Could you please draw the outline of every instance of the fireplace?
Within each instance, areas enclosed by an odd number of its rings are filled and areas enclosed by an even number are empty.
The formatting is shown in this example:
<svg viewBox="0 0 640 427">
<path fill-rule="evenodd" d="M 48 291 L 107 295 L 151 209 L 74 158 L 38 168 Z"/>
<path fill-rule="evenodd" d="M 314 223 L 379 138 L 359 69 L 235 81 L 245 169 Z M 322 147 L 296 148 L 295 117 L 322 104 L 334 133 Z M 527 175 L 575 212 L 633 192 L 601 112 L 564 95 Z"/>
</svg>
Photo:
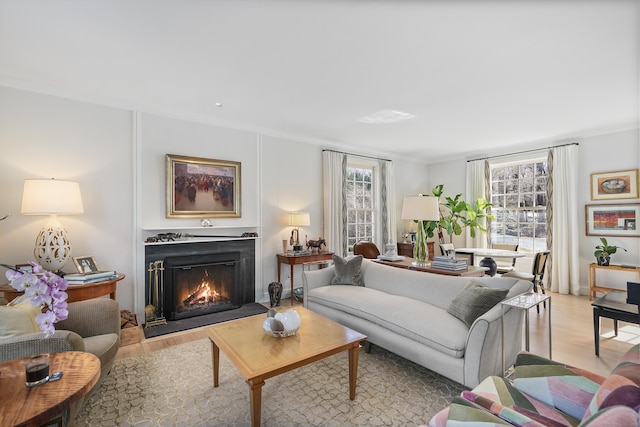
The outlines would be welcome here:
<svg viewBox="0 0 640 427">
<path fill-rule="evenodd" d="M 241 304 L 236 279 L 240 256 L 238 252 L 188 256 L 176 256 L 164 258 L 164 284 L 165 288 L 163 305 L 165 314 L 168 320 L 175 320 L 238 308 Z"/>
<path fill-rule="evenodd" d="M 255 302 L 255 239 L 234 239 L 233 240 L 162 242 L 147 244 L 145 248 L 145 264 L 147 273 L 145 281 L 145 328 L 167 324 L 189 322 L 196 319 L 210 319 L 214 316 L 230 317 L 228 313 L 242 310 L 249 304 Z"/>
</svg>

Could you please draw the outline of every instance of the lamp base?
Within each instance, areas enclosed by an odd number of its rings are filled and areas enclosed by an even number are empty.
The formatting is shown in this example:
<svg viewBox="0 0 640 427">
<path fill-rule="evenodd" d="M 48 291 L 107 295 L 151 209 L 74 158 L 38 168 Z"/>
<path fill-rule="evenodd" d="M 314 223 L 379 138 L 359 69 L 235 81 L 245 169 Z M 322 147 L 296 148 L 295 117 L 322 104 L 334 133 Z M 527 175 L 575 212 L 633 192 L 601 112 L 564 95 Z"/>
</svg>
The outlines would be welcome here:
<svg viewBox="0 0 640 427">
<path fill-rule="evenodd" d="M 59 271 L 66 264 L 71 254 L 71 248 L 66 230 L 61 225 L 57 218 L 53 217 L 48 222 L 41 230 L 36 239 L 34 251 L 35 261 L 48 271 Z"/>
</svg>

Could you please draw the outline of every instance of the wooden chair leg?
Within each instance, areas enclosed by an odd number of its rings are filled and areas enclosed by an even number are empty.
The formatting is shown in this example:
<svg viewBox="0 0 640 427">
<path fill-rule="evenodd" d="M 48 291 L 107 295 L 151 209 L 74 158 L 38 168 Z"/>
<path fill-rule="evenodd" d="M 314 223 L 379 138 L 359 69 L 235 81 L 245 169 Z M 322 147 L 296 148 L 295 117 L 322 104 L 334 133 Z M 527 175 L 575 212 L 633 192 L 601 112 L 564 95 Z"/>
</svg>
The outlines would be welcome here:
<svg viewBox="0 0 640 427">
<path fill-rule="evenodd" d="M 534 293 L 538 293 L 538 290 L 537 281 L 534 280 L 533 283 L 533 289 Z M 536 307 L 537 312 L 539 315 L 540 311 L 539 304 L 537 304 Z"/>
</svg>

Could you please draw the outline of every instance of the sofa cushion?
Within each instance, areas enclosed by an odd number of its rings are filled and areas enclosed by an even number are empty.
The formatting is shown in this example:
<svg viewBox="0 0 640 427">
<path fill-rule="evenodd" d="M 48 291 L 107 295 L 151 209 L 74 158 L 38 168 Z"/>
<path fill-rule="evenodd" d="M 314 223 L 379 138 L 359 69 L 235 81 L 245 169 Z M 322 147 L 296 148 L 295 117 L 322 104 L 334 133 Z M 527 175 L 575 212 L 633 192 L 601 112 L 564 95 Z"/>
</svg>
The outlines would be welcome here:
<svg viewBox="0 0 640 427">
<path fill-rule="evenodd" d="M 636 410 L 626 406 L 612 406 L 614 407 L 604 408 L 580 423 L 578 427 L 601 427 L 624 426 L 631 426 L 636 427 L 640 425 L 640 416 Z"/>
<path fill-rule="evenodd" d="M 42 312 L 30 303 L 30 299 L 27 295 L 22 295 L 15 299 L 5 306 L 0 306 L 0 338 L 6 338 L 40 331 L 39 326 L 36 322 L 35 317 Z"/>
<path fill-rule="evenodd" d="M 507 420 L 514 425 L 520 426 L 538 423 L 545 425 L 570 427 L 576 425 L 579 420 L 562 413 L 551 406 L 546 404 L 523 393 L 514 387 L 502 377 L 490 376 L 484 380 L 471 391 L 463 391 L 462 397 L 482 407 L 499 417 Z"/>
<path fill-rule="evenodd" d="M 511 426 L 511 424 L 488 412 L 479 406 L 472 403 L 456 395 L 452 400 L 450 406 L 437 413 L 429 422 L 429 427 L 471 426 L 493 427 L 502 426 Z"/>
<path fill-rule="evenodd" d="M 337 255 L 333 255 L 333 259 L 335 267 L 335 275 L 331 282 L 332 285 L 347 285 L 364 286 L 364 282 L 360 270 L 363 258 L 362 255 L 357 255 L 347 259 L 341 257 Z"/>
<path fill-rule="evenodd" d="M 569 365 L 556 364 L 534 365 L 525 365 L 519 366 L 516 361 L 514 385 L 518 390 L 563 412 L 578 420 L 583 419 L 584 415 L 600 384 L 595 381 L 582 375 Z"/>
<path fill-rule="evenodd" d="M 509 291 L 508 289 L 490 288 L 472 280 L 454 297 L 448 309 L 448 313 L 461 320 L 470 327 L 477 318 L 481 316 L 506 297 Z"/>
<path fill-rule="evenodd" d="M 462 322 L 454 321 L 446 311 L 438 307 L 410 298 L 390 294 L 365 287 L 345 286 L 334 285 L 318 287 L 308 292 L 307 300 L 310 305 L 317 304 L 335 309 L 366 320 L 403 336 L 414 340 L 448 355 L 459 358 L 464 356 L 469 329 Z"/>
<path fill-rule="evenodd" d="M 586 420 L 604 408 L 620 405 L 628 406 L 635 409 L 636 411 L 640 410 L 640 345 L 636 345 L 624 355 L 612 372 L 600 386 L 594 395 L 584 415 L 583 420 Z"/>
</svg>

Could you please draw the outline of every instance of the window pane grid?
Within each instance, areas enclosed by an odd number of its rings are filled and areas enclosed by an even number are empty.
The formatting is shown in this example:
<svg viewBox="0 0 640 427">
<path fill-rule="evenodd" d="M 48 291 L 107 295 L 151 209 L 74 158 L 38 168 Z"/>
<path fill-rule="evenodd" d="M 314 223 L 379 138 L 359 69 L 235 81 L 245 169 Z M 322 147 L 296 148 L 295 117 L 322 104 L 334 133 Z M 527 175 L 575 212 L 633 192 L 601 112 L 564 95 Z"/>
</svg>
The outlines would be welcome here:
<svg viewBox="0 0 640 427">
<path fill-rule="evenodd" d="M 350 252 L 354 244 L 361 240 L 374 240 L 374 236 L 376 212 L 374 204 L 374 173 L 373 168 L 355 167 L 347 167 L 347 187 L 346 191 L 347 207 L 347 239 Z"/>
<path fill-rule="evenodd" d="M 535 252 L 546 250 L 546 202 L 547 166 L 546 162 L 528 163 L 498 166 L 491 169 L 491 190 L 492 214 L 496 217 L 491 226 L 491 239 L 495 243 L 518 244 L 521 251 L 526 252 Z"/>
</svg>

